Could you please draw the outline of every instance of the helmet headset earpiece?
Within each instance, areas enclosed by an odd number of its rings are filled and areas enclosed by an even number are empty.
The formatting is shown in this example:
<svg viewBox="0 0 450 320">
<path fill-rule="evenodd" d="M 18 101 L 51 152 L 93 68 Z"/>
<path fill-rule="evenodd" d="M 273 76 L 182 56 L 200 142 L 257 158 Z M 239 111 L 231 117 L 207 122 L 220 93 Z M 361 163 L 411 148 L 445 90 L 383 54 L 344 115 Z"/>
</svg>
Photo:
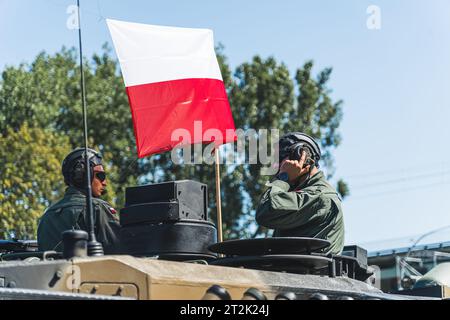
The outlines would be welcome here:
<svg viewBox="0 0 450 320">
<path fill-rule="evenodd" d="M 289 157 L 290 160 L 295 160 L 299 161 L 301 158 L 303 151 L 307 152 L 306 153 L 306 160 L 303 166 L 304 167 L 311 165 L 315 165 L 316 163 L 313 157 L 311 149 L 306 145 L 303 143 L 296 143 L 292 148 Z"/>
<path fill-rule="evenodd" d="M 72 178 L 73 184 L 77 187 L 82 188 L 86 186 L 86 175 L 85 168 L 84 155 L 83 154 L 83 158 L 79 160 L 77 160 L 73 168 L 72 173 Z M 90 167 L 90 174 L 91 180 L 93 177 L 93 169 L 91 165 Z"/>
<path fill-rule="evenodd" d="M 293 132 L 285 135 L 280 138 L 280 161 L 287 157 L 291 160 L 300 160 L 303 151 L 307 152 L 306 153 L 307 157 L 306 165 L 314 165 L 319 169 L 319 162 L 321 154 L 320 147 L 313 138 L 303 133 L 297 132 Z"/>
<path fill-rule="evenodd" d="M 82 189 L 86 187 L 86 177 L 85 159 L 85 155 L 84 148 L 77 148 L 67 155 L 63 162 L 62 167 L 62 171 L 64 178 L 66 184 L 78 188 Z M 98 165 L 102 165 L 102 157 L 99 153 L 92 149 L 88 149 L 88 153 L 91 178 L 91 184 L 94 176 L 93 168 Z"/>
</svg>

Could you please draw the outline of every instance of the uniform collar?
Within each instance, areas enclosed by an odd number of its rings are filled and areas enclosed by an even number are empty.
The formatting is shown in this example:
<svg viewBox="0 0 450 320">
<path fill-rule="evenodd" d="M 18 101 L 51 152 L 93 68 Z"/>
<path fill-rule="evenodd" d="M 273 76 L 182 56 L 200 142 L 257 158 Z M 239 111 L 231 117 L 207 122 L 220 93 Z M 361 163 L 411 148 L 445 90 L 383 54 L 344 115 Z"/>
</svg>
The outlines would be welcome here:
<svg viewBox="0 0 450 320">
<path fill-rule="evenodd" d="M 307 184 L 303 184 L 302 189 L 303 189 L 310 186 L 315 184 L 321 180 L 325 179 L 324 178 L 324 174 L 322 171 L 318 171 L 317 173 L 310 177 L 306 183 Z M 297 186 L 293 189 L 298 190 L 299 190 L 299 186 Z"/>
<path fill-rule="evenodd" d="M 85 196 L 85 192 L 82 190 L 73 186 L 68 186 L 65 192 L 66 195 L 76 195 Z"/>
<path fill-rule="evenodd" d="M 322 171 L 318 171 L 317 173 L 310 177 L 309 182 L 308 180 L 307 186 L 313 185 L 314 184 L 323 179 L 324 179 L 324 173 Z"/>
</svg>

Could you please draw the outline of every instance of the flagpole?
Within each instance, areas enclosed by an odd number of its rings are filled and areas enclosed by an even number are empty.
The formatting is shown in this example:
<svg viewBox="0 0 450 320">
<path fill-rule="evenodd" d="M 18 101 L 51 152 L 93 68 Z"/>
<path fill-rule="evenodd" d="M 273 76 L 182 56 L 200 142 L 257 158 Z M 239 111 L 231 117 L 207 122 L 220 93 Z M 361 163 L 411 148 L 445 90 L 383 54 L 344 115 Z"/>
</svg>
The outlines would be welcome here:
<svg viewBox="0 0 450 320">
<path fill-rule="evenodd" d="M 222 226 L 222 219 L 221 204 L 221 200 L 220 179 L 220 163 L 219 150 L 218 145 L 215 149 L 215 161 L 216 183 L 216 197 L 217 217 L 218 239 L 219 243 L 223 241 Z"/>
</svg>

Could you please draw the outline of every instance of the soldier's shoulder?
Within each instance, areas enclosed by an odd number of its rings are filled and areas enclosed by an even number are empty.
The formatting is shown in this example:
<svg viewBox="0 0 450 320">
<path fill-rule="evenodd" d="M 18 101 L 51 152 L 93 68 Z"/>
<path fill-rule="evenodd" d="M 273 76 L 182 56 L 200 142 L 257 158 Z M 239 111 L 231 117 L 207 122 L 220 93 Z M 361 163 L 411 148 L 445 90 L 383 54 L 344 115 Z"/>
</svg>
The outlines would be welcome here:
<svg viewBox="0 0 450 320">
<path fill-rule="evenodd" d="M 116 209 L 109 203 L 106 201 L 102 199 L 98 198 L 93 198 L 93 204 L 98 207 L 102 209 L 106 210 L 114 214 L 117 213 Z"/>
<path fill-rule="evenodd" d="M 329 182 L 325 180 L 322 180 L 317 183 L 313 185 L 311 185 L 302 190 L 303 191 L 316 196 L 319 198 L 324 200 L 324 201 L 328 199 L 333 200 L 340 201 L 339 195 L 338 194 L 336 190 Z"/>
<path fill-rule="evenodd" d="M 92 200 L 93 198 L 93 204 L 98 205 L 105 205 L 109 206 L 110 204 L 106 201 L 102 199 L 93 197 Z"/>
<path fill-rule="evenodd" d="M 67 215 L 76 215 L 83 211 L 85 207 L 84 203 L 73 199 L 69 201 L 67 198 L 63 198 L 58 201 L 47 208 L 39 219 L 42 220 L 48 219 L 52 219 L 56 216 Z"/>
<path fill-rule="evenodd" d="M 78 198 L 74 197 L 63 197 L 63 198 L 54 203 L 50 205 L 46 211 L 53 210 L 57 210 L 68 207 L 75 206 L 81 206 L 84 204 L 83 199 Z"/>
<path fill-rule="evenodd" d="M 319 181 L 316 186 L 322 193 L 327 194 L 337 194 L 337 193 L 336 189 L 326 180 L 324 179 L 320 181 Z"/>
<path fill-rule="evenodd" d="M 327 182 L 328 183 L 321 188 L 320 197 L 322 203 L 333 206 L 337 206 L 337 208 L 341 208 L 341 205 L 342 201 L 340 196 L 336 189 Z"/>
</svg>

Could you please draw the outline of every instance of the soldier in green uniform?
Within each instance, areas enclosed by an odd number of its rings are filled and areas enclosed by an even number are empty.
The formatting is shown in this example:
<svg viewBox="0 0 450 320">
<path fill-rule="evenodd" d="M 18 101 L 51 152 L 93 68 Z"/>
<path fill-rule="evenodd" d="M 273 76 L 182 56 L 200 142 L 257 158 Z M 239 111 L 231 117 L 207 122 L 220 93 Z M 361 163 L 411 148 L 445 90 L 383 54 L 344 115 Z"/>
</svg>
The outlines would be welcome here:
<svg viewBox="0 0 450 320">
<path fill-rule="evenodd" d="M 62 171 L 67 188 L 63 198 L 48 208 L 40 219 L 37 234 L 39 250 L 45 251 L 50 250 L 62 251 L 62 232 L 72 229 L 88 231 L 88 223 L 89 219 L 86 208 L 86 197 L 85 193 L 86 187 L 84 157 L 84 148 L 78 148 L 69 153 L 64 160 L 62 166 Z M 93 200 L 94 216 L 94 227 L 96 238 L 103 246 L 105 254 L 120 253 L 119 233 L 120 229 L 120 223 L 115 209 L 105 201 L 100 199 L 101 195 L 106 192 L 107 181 L 106 180 L 106 174 L 102 165 L 102 158 L 100 154 L 94 150 L 88 148 L 88 154 L 91 173 L 91 183 Z"/>
<path fill-rule="evenodd" d="M 319 170 L 320 148 L 313 138 L 300 132 L 293 132 L 282 136 L 279 141 L 279 157 L 281 164 L 275 179 L 266 185 L 270 186 L 263 195 L 256 212 L 256 221 L 261 225 L 274 230 L 273 237 L 307 237 L 324 239 L 330 241 L 331 245 L 324 249 L 323 253 L 341 254 L 344 243 L 344 227 L 343 216 L 340 198 L 336 191 L 326 180 L 323 172 Z"/>
</svg>

